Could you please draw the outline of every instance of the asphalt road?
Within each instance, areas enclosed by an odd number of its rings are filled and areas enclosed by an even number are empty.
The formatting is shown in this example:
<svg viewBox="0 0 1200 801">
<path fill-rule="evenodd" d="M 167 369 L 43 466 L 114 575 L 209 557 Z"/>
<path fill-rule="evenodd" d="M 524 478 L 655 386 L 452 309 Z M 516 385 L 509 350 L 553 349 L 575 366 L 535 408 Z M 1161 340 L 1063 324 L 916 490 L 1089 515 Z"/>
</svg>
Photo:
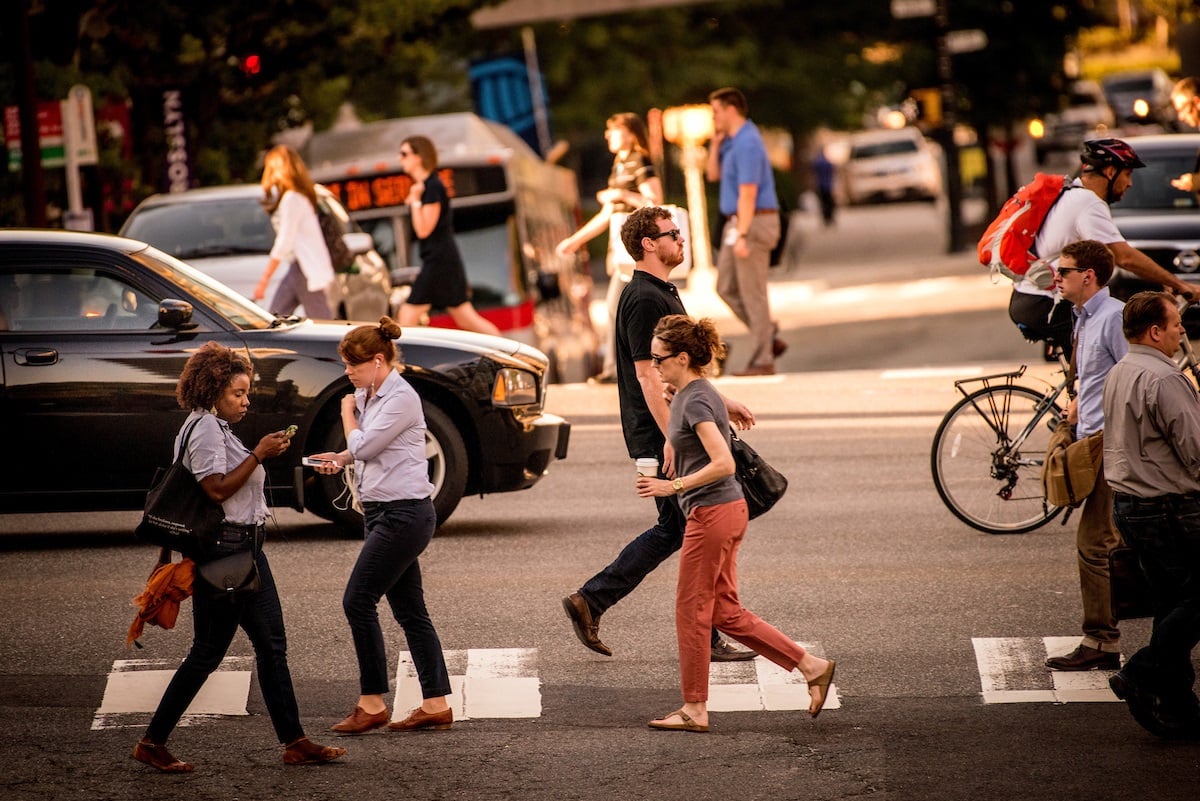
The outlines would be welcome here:
<svg viewBox="0 0 1200 801">
<path fill-rule="evenodd" d="M 199 769 L 185 777 L 153 775 L 127 757 L 148 717 L 145 712 L 117 713 L 114 688 L 139 670 L 177 665 L 189 643 L 187 606 L 175 631 L 152 630 L 136 653 L 121 646 L 131 615 L 128 599 L 139 589 L 154 556 L 129 540 L 135 514 L 0 517 L 0 791 L 6 799 L 262 798 L 335 799 L 914 799 L 1195 798 L 1200 769 L 1200 744 L 1159 742 L 1138 728 L 1095 673 L 1055 681 L 1039 661 L 1078 635 L 1079 600 L 1072 531 L 1055 523 L 1022 536 L 987 536 L 964 527 L 940 505 L 929 478 L 928 447 L 937 422 L 955 398 L 951 378 L 1006 367 L 1030 353 L 1019 341 L 995 361 L 969 354 L 983 310 L 946 312 L 978 300 L 982 293 L 930 292 L 919 318 L 883 314 L 861 298 L 896 294 L 899 283 L 886 265 L 865 268 L 859 287 L 881 284 L 835 312 L 825 306 L 833 284 L 798 302 L 804 279 L 776 281 L 796 306 L 786 310 L 789 359 L 824 365 L 763 379 L 718 379 L 723 392 L 751 403 L 761 422 L 747 438 L 793 482 L 782 504 L 752 525 L 738 563 L 746 606 L 838 664 L 835 702 L 815 721 L 793 708 L 795 697 L 766 667 L 715 671 L 713 689 L 734 711 L 713 712 L 708 736 L 651 731 L 644 722 L 679 704 L 671 602 L 677 561 L 673 558 L 603 618 L 601 634 L 616 654 L 605 659 L 577 643 L 558 603 L 651 521 L 650 505 L 632 495 L 632 467 L 622 448 L 613 387 L 552 387 L 549 406 L 574 422 L 569 458 L 527 493 L 466 499 L 421 560 L 429 604 L 471 716 L 448 732 L 343 739 L 351 753 L 342 763 L 318 768 L 284 768 L 254 681 L 233 695 L 249 713 L 196 719 L 176 732 L 170 746 Z M 283 597 L 294 676 L 304 719 L 314 737 L 349 712 L 357 693 L 356 670 L 339 597 L 358 545 L 309 516 L 281 511 L 267 547 Z M 1127 654 L 1148 638 L 1145 620 L 1122 624 Z M 231 677 L 243 676 L 250 647 L 240 636 L 232 649 Z M 523 718 L 480 713 L 490 703 L 521 701 Z M 404 639 L 384 614 L 389 653 L 398 661 Z M 881 221 L 906 212 L 900 207 L 862 212 Z M 1014 339 L 1013 331 L 988 327 L 983 339 Z M 479 665 L 514 659 L 484 676 Z M 825 357 L 804 354 L 824 341 Z"/>
</svg>

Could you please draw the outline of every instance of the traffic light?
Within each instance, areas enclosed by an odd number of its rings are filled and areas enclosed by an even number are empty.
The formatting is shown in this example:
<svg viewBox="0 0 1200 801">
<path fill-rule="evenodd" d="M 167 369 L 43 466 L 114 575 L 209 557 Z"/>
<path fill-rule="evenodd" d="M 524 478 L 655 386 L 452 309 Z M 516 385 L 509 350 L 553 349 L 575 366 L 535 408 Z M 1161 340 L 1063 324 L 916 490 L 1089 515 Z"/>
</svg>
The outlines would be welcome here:
<svg viewBox="0 0 1200 801">
<path fill-rule="evenodd" d="M 259 74 L 261 70 L 261 61 L 259 55 L 255 54 L 250 54 L 241 59 L 241 69 L 244 74 L 248 76 L 254 76 Z"/>
<path fill-rule="evenodd" d="M 910 90 L 910 95 L 917 107 L 917 119 L 928 126 L 937 127 L 941 125 L 942 119 L 941 96 L 940 90 L 935 88 L 922 88 Z"/>
</svg>

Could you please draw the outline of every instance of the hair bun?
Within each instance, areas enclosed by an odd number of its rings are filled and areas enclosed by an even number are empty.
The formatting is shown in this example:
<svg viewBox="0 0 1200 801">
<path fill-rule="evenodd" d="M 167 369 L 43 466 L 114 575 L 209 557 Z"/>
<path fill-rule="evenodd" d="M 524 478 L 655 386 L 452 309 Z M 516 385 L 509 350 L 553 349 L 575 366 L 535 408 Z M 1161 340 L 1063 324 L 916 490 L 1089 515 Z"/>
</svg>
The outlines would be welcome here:
<svg viewBox="0 0 1200 801">
<path fill-rule="evenodd" d="M 379 325 L 379 329 L 382 335 L 388 339 L 399 339 L 402 334 L 402 327 L 390 317 L 385 315 L 380 320 Z"/>
</svg>

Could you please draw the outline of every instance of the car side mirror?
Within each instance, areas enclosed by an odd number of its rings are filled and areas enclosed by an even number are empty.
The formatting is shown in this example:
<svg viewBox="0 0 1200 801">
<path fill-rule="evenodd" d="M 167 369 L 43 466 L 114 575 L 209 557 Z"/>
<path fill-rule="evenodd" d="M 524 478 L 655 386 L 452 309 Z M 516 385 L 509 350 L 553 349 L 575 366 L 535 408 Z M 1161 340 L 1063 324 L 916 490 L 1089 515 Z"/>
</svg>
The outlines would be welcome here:
<svg viewBox="0 0 1200 801">
<path fill-rule="evenodd" d="M 158 324 L 165 329 L 181 330 L 197 327 L 192 321 L 193 305 L 183 300 L 165 299 L 160 302 L 158 312 Z"/>
<path fill-rule="evenodd" d="M 370 234 L 363 232 L 349 232 L 342 235 L 344 241 L 351 254 L 356 256 L 370 251 L 374 246 L 374 242 Z"/>
</svg>

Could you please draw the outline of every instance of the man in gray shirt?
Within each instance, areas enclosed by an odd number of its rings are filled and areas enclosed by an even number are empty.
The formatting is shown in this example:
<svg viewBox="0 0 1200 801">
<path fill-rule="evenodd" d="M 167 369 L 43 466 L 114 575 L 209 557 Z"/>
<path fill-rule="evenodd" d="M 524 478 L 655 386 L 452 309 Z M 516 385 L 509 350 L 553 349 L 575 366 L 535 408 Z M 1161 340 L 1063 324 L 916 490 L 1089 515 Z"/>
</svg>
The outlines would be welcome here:
<svg viewBox="0 0 1200 801">
<path fill-rule="evenodd" d="M 1114 518 L 1123 538 L 1134 550 L 1154 593 L 1154 620 L 1149 644 L 1134 654 L 1108 682 L 1114 693 L 1126 702 L 1137 723 L 1161 737 L 1200 736 L 1200 703 L 1193 689 L 1195 678 L 1190 652 L 1200 640 L 1200 395 L 1172 359 L 1185 333 L 1175 301 L 1165 292 L 1142 292 L 1130 299 L 1123 313 L 1123 331 L 1130 344 L 1129 352 L 1109 373 L 1102 398 L 1106 424 L 1104 459 L 1106 476 L 1114 494 Z"/>
</svg>

